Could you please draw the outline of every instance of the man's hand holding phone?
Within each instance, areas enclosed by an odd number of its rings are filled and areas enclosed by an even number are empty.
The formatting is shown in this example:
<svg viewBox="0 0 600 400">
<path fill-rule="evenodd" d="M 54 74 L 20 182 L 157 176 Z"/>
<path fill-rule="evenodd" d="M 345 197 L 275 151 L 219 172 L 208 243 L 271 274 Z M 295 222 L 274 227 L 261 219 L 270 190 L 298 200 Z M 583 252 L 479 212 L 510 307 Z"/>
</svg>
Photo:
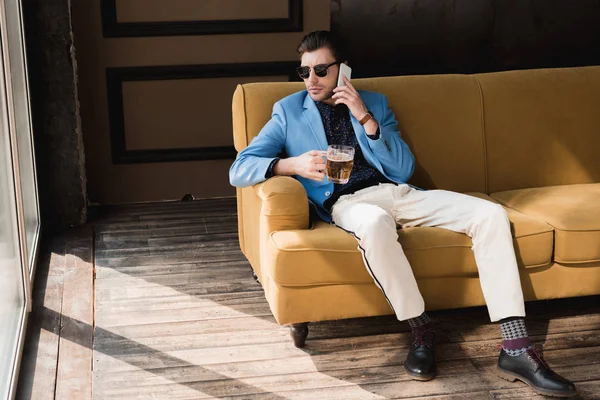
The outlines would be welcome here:
<svg viewBox="0 0 600 400">
<path fill-rule="evenodd" d="M 345 104 L 356 119 L 360 121 L 367 115 L 368 110 L 359 94 L 350 82 L 349 76 L 351 69 L 345 64 L 340 64 L 340 73 L 338 79 L 338 86 L 333 90 L 334 94 L 331 98 L 335 100 L 335 104 Z M 372 136 L 376 135 L 378 128 L 378 124 L 374 119 L 370 119 L 363 125 L 367 135 Z M 343 81 L 343 85 L 339 84 Z"/>
<path fill-rule="evenodd" d="M 335 101 L 335 104 L 345 104 L 349 109 L 353 116 L 358 120 L 362 119 L 367 114 L 368 110 L 357 91 L 350 82 L 346 75 L 342 72 L 346 64 L 340 64 L 340 74 L 338 80 L 338 86 L 333 90 L 334 94 L 332 97 Z M 343 86 L 339 84 L 343 82 Z M 350 68 L 346 66 L 346 68 Z"/>
</svg>

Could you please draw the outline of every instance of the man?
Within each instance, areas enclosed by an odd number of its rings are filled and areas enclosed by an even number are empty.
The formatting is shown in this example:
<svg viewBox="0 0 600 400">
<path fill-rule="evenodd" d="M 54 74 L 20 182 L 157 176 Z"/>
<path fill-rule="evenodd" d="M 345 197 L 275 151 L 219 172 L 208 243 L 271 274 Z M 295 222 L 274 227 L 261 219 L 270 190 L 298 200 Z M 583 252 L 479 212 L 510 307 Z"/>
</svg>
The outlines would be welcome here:
<svg viewBox="0 0 600 400">
<path fill-rule="evenodd" d="M 294 176 L 304 185 L 313 209 L 322 220 L 331 222 L 355 236 L 364 257 L 366 267 L 392 307 L 399 320 L 408 320 L 414 340 L 404 365 L 408 374 L 418 380 L 431 380 L 436 374 L 433 324 L 424 311 L 424 303 L 411 268 L 398 240 L 397 227 L 433 226 L 467 234 L 471 237 L 482 288 L 491 320 L 500 322 L 503 344 L 498 363 L 499 375 L 510 380 L 522 380 L 540 393 L 558 396 L 575 395 L 575 385 L 552 371 L 531 345 L 524 322 L 525 309 L 508 217 L 501 206 L 478 198 L 442 190 L 422 191 L 406 184 L 414 170 L 414 157 L 400 135 L 395 118 L 383 94 L 357 90 L 344 78 L 346 86 L 336 87 L 340 61 L 345 62 L 340 45 L 328 31 L 318 31 L 306 35 L 297 49 L 301 57 L 301 66 L 297 69 L 307 88 L 275 103 L 271 119 L 247 148 L 240 152 L 230 171 L 231 184 L 238 187 L 254 185 L 275 175 Z M 326 163 L 324 156 L 328 144 L 348 145 L 355 148 L 354 167 L 347 184 L 334 184 L 325 177 Z"/>
</svg>

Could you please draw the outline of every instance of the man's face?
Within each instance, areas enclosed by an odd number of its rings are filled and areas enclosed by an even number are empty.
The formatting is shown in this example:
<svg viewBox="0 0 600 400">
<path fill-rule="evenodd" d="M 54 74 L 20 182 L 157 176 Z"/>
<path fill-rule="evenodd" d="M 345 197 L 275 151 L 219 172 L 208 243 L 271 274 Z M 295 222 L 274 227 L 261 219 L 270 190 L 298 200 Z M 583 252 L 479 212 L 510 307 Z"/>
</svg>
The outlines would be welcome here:
<svg viewBox="0 0 600 400">
<path fill-rule="evenodd" d="M 321 48 L 312 52 L 305 52 L 301 58 L 301 66 L 306 66 L 311 67 L 309 76 L 304 82 L 311 98 L 315 101 L 323 101 L 330 104 L 332 101 L 333 90 L 337 85 L 337 78 L 339 69 L 339 65 L 333 65 L 328 68 L 326 77 L 318 77 L 312 68 L 317 65 L 328 65 L 336 61 L 331 52 L 328 48 Z"/>
</svg>

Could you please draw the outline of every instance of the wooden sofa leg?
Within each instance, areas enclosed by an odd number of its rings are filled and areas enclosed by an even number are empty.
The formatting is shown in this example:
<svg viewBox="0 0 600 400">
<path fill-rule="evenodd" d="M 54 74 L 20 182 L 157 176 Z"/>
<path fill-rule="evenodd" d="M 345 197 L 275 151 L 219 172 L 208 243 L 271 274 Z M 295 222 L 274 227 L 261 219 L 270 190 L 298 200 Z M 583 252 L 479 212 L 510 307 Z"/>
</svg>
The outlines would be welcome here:
<svg viewBox="0 0 600 400">
<path fill-rule="evenodd" d="M 308 323 L 299 323 L 297 324 L 290 324 L 290 334 L 293 339 L 294 343 L 297 348 L 304 348 L 306 340 L 309 332 Z"/>
</svg>

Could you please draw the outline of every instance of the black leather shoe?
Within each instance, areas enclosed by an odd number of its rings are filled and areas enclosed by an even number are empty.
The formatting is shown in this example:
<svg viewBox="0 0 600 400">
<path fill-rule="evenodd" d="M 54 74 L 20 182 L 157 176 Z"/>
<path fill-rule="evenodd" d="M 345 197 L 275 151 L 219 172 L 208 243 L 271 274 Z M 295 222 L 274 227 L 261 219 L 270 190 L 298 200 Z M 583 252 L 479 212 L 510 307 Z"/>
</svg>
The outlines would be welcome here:
<svg viewBox="0 0 600 400">
<path fill-rule="evenodd" d="M 404 368 L 406 371 L 413 379 L 421 381 L 428 381 L 434 379 L 436 375 L 436 367 L 434 347 L 435 337 L 433 329 L 422 331 L 413 331 L 414 339 L 404 364 Z"/>
<path fill-rule="evenodd" d="M 574 384 L 552 371 L 548 365 L 541 356 L 535 349 L 531 348 L 524 353 L 516 357 L 509 356 L 502 348 L 498 361 L 498 375 L 502 378 L 512 382 L 518 379 L 532 387 L 538 393 L 549 396 L 562 397 L 568 397 L 573 396 L 577 393 Z"/>
</svg>

